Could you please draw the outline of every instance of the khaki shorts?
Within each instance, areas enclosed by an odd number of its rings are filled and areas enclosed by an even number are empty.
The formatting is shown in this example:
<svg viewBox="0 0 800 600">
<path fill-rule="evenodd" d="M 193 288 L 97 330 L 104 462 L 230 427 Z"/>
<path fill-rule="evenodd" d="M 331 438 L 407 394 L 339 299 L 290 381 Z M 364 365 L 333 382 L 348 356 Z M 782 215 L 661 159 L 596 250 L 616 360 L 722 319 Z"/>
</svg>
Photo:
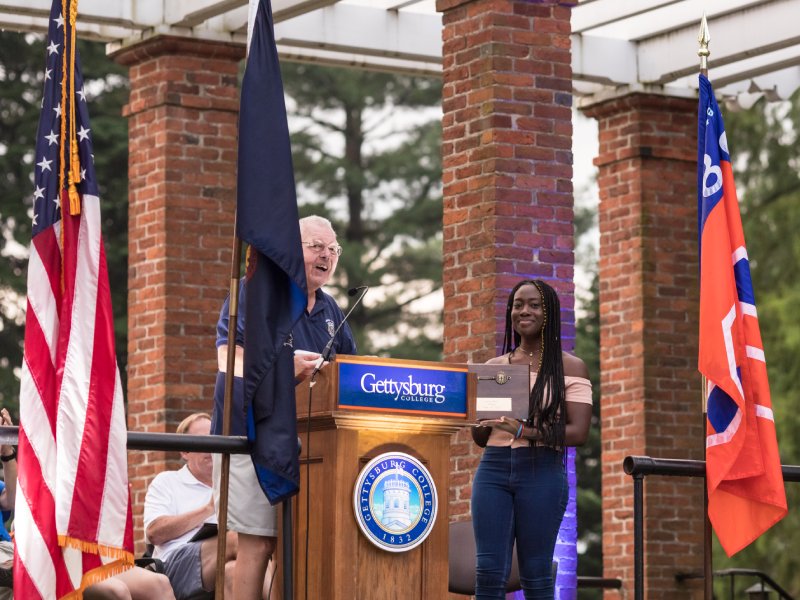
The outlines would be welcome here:
<svg viewBox="0 0 800 600">
<path fill-rule="evenodd" d="M 249 455 L 234 455 L 230 455 L 230 465 L 228 499 L 228 511 L 227 524 L 228 530 L 265 537 L 277 537 L 278 533 L 277 520 L 277 509 L 270 504 L 258 482 L 252 460 Z M 215 507 L 219 513 L 219 496 L 222 456 L 218 454 L 213 454 L 213 491 Z"/>
</svg>

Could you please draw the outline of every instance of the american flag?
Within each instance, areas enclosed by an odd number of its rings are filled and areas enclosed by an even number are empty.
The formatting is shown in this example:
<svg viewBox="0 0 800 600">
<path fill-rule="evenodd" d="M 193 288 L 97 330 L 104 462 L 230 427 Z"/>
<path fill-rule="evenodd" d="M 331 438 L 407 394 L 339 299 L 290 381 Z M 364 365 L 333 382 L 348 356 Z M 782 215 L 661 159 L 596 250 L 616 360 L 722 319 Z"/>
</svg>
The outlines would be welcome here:
<svg viewBox="0 0 800 600">
<path fill-rule="evenodd" d="M 699 369 L 707 379 L 706 463 L 709 518 L 723 548 L 729 556 L 741 550 L 786 515 L 787 509 L 763 346 L 749 264 L 724 125 L 710 82 L 700 74 L 698 166 L 698 202 L 700 254 L 700 296 Z"/>
<path fill-rule="evenodd" d="M 45 52 L 44 90 L 34 161 L 33 222 L 29 264 L 25 339 L 20 392 L 19 471 L 16 501 L 14 577 L 15 596 L 23 599 L 79 597 L 84 587 L 126 569 L 133 561 L 132 524 L 127 476 L 126 429 L 122 392 L 115 354 L 113 324 L 105 254 L 100 229 L 100 206 L 93 165 L 92 136 L 82 78 L 69 13 L 62 15 L 62 0 L 53 1 Z M 72 204 L 67 189 L 71 173 L 74 180 Z M 76 160 L 69 160 L 72 149 L 77 148 Z"/>
</svg>

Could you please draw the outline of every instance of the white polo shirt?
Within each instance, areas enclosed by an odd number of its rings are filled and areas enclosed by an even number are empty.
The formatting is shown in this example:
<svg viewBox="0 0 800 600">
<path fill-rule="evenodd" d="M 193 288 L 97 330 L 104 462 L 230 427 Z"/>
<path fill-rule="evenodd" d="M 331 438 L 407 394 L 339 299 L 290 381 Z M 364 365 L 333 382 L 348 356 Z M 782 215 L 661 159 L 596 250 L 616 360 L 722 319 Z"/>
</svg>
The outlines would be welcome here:
<svg viewBox="0 0 800 600">
<path fill-rule="evenodd" d="M 176 516 L 195 510 L 209 503 L 212 496 L 212 488 L 199 480 L 193 475 L 185 464 L 181 469 L 174 471 L 166 471 L 159 474 L 153 479 L 146 494 L 144 510 L 144 527 L 146 532 L 150 523 L 162 516 Z M 155 545 L 153 557 L 166 560 L 171 552 L 187 542 L 201 528 L 198 526 L 179 537 L 159 545 Z M 207 517 L 206 522 L 217 523 L 216 514 Z"/>
</svg>

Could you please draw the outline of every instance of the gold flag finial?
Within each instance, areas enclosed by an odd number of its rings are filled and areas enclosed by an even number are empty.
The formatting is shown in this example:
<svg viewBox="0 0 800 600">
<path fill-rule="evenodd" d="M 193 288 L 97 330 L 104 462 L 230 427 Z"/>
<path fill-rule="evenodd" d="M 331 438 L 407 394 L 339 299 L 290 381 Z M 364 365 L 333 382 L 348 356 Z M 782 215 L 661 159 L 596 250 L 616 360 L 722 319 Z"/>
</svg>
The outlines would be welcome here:
<svg viewBox="0 0 800 600">
<path fill-rule="evenodd" d="M 710 53 L 708 46 L 711 39 L 705 12 L 704 11 L 702 18 L 698 38 L 698 42 L 700 46 L 697 53 L 700 58 L 700 70 L 704 75 L 708 75 L 708 57 Z"/>
</svg>

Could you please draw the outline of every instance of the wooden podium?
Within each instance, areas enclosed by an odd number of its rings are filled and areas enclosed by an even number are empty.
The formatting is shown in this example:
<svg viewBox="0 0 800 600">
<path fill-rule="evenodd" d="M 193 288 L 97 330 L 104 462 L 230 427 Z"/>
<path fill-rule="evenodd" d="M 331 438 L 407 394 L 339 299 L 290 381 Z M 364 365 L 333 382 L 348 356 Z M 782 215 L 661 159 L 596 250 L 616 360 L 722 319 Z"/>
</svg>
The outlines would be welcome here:
<svg viewBox="0 0 800 600">
<path fill-rule="evenodd" d="M 448 541 L 451 435 L 474 420 L 476 380 L 464 365 L 349 356 L 340 356 L 320 371 L 312 391 L 309 411 L 309 382 L 302 382 L 296 389 L 298 432 L 303 446 L 300 458 L 300 492 L 294 504 L 294 535 L 295 599 L 305 600 L 306 574 L 309 600 L 381 600 L 446 598 L 448 591 Z M 357 523 L 354 510 L 354 490 L 360 472 L 371 459 L 386 452 L 402 452 L 415 458 L 427 468 L 437 489 L 438 501 L 437 516 L 428 536 L 417 547 L 401 552 L 383 550 L 368 539 Z M 439 414 L 427 407 L 420 411 L 389 407 L 352 406 L 352 395 L 340 399 L 340 371 L 346 374 L 345 368 L 367 368 L 371 366 L 462 372 L 467 381 L 463 414 Z M 308 562 L 306 566 L 306 538 L 308 530 Z M 306 431 L 310 424 L 310 441 Z M 306 505 L 310 499 L 310 516 Z"/>
</svg>

